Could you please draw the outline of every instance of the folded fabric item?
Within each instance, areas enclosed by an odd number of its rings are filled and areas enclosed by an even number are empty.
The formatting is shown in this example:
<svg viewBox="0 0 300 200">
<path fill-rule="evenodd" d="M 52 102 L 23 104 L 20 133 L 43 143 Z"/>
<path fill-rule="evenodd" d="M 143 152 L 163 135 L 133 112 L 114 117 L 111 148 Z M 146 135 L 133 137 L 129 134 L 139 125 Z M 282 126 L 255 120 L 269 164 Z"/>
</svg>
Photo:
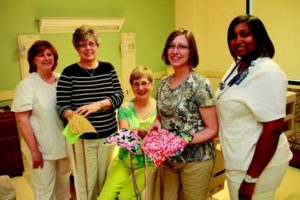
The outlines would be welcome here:
<svg viewBox="0 0 300 200">
<path fill-rule="evenodd" d="M 63 133 L 67 139 L 71 144 L 74 144 L 79 138 L 82 134 L 87 133 L 93 133 L 97 134 L 97 132 L 93 126 L 84 116 L 77 114 L 73 114 L 69 121 L 69 122 L 63 131 Z"/>
<path fill-rule="evenodd" d="M 70 119 L 69 122 L 70 130 L 75 134 L 92 133 L 97 133 L 97 132 L 91 123 L 89 122 L 87 118 L 82 115 L 74 113 Z"/>
<path fill-rule="evenodd" d="M 63 134 L 66 138 L 69 143 L 74 144 L 79 138 L 81 134 L 74 134 L 71 130 L 69 126 L 69 124 L 66 124 L 68 125 L 64 128 L 63 133 Z"/>
<path fill-rule="evenodd" d="M 142 140 L 138 135 L 136 131 L 125 129 L 121 129 L 121 130 L 109 136 L 104 142 L 104 144 L 115 144 L 122 148 L 123 148 L 129 151 L 134 154 L 142 154 L 141 147 Z"/>
<path fill-rule="evenodd" d="M 142 148 L 145 154 L 150 157 L 153 162 L 154 162 L 155 166 L 159 166 L 160 165 L 167 159 L 172 156 L 174 156 L 178 155 L 183 151 L 185 147 L 192 139 L 192 135 L 184 131 L 174 130 L 170 132 L 164 129 L 160 129 L 158 130 L 154 130 L 150 132 L 145 136 Z"/>
</svg>

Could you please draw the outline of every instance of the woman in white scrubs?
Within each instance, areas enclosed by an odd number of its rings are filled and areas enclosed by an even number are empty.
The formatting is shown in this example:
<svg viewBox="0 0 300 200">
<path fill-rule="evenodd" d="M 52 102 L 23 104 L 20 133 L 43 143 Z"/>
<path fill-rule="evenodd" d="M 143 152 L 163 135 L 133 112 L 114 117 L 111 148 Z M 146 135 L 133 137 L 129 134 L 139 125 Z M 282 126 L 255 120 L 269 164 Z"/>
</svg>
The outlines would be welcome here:
<svg viewBox="0 0 300 200">
<path fill-rule="evenodd" d="M 55 199 L 66 200 L 70 200 L 70 177 L 71 171 L 69 159 L 67 155 L 66 140 L 62 133 L 63 128 L 63 124 L 56 111 L 56 87 L 59 74 L 54 72 L 57 65 L 58 55 L 56 49 L 48 41 L 40 40 L 34 43 L 28 51 L 29 75 L 19 83 L 16 89 L 12 105 L 12 111 L 14 111 L 16 116 L 16 120 L 22 134 L 22 151 L 25 155 L 28 162 L 29 173 L 33 184 L 35 199 L 40 200 L 51 200 Z"/>
<path fill-rule="evenodd" d="M 226 173 L 231 200 L 236 200 L 257 199 L 266 200 L 273 199 L 276 191 L 280 184 L 288 167 L 288 163 L 292 155 L 290 151 L 286 136 L 283 132 L 286 102 L 287 79 L 284 73 L 277 64 L 272 59 L 275 52 L 274 47 L 261 20 L 254 16 L 248 15 L 235 17 L 231 23 L 228 30 L 227 40 L 230 52 L 234 59 L 234 63 L 230 67 L 224 76 L 217 92 L 217 108 L 219 120 L 219 134 L 224 156 Z"/>
</svg>

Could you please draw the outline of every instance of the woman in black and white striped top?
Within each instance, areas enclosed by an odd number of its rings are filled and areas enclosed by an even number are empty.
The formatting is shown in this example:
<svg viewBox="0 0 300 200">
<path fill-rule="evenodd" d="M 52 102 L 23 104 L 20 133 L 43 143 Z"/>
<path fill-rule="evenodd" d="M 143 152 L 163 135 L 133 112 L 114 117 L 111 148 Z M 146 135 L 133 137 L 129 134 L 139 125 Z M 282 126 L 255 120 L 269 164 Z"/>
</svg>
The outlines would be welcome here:
<svg viewBox="0 0 300 200">
<path fill-rule="evenodd" d="M 81 136 L 79 141 L 75 143 L 75 148 L 72 149 L 71 155 L 71 159 L 75 173 L 76 191 L 78 199 L 95 199 L 102 187 L 107 167 L 109 163 L 113 149 L 112 147 L 103 146 L 103 139 L 117 131 L 116 109 L 120 107 L 124 97 L 118 77 L 114 68 L 110 63 L 98 61 L 96 57 L 98 52 L 99 46 L 98 37 L 95 31 L 90 27 L 83 26 L 75 30 L 73 37 L 73 44 L 80 57 L 80 61 L 69 66 L 64 69 L 58 82 L 57 89 L 57 110 L 61 118 L 67 120 L 71 117 L 74 112 L 86 116 L 93 125 L 97 131 L 97 134 L 91 133 L 85 133 Z M 84 140 L 84 151 L 82 148 L 81 140 Z M 83 158 L 84 156 L 87 164 L 84 166 Z"/>
</svg>

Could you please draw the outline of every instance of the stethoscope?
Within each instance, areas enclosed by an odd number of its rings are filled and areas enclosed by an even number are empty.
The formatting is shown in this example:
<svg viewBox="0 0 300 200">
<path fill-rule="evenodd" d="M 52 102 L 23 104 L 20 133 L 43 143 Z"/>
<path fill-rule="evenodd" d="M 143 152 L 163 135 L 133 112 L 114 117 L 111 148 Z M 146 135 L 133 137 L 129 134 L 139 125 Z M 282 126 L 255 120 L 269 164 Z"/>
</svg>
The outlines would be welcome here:
<svg viewBox="0 0 300 200">
<path fill-rule="evenodd" d="M 254 67 L 256 63 L 256 61 L 255 60 L 251 61 L 250 65 L 245 69 L 242 71 L 238 73 L 226 84 L 226 83 L 231 76 L 232 76 L 233 72 L 237 69 L 241 62 L 241 59 L 239 59 L 236 63 L 232 70 L 230 72 L 227 76 L 224 81 L 222 81 L 219 85 L 219 94 L 217 98 L 218 99 L 232 86 L 235 84 L 238 85 L 248 76 L 249 72 L 249 67 Z"/>
</svg>

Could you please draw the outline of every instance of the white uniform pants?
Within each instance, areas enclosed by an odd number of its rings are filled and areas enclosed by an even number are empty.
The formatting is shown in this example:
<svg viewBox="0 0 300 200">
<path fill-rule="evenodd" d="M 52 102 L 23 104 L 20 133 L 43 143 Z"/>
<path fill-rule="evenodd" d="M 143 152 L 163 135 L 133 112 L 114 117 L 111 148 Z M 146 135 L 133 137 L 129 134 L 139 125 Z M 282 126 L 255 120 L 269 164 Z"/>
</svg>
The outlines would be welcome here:
<svg viewBox="0 0 300 200">
<path fill-rule="evenodd" d="M 282 180 L 286 172 L 288 167 L 288 163 L 281 165 L 278 166 L 265 169 L 261 175 L 260 176 L 256 184 L 254 194 L 252 200 L 273 200 L 275 195 L 276 189 L 279 187 Z M 227 182 L 231 200 L 238 200 L 238 192 L 240 185 L 244 179 L 246 172 L 240 171 L 226 170 Z"/>
<path fill-rule="evenodd" d="M 71 175 L 70 161 L 68 157 L 56 160 L 44 160 L 44 165 L 42 169 L 41 168 L 33 169 L 32 166 L 32 162 L 30 157 L 27 157 L 29 169 L 29 173 L 32 181 L 35 199 L 40 200 L 68 200 L 71 198 L 70 193 L 70 173 Z"/>
</svg>

